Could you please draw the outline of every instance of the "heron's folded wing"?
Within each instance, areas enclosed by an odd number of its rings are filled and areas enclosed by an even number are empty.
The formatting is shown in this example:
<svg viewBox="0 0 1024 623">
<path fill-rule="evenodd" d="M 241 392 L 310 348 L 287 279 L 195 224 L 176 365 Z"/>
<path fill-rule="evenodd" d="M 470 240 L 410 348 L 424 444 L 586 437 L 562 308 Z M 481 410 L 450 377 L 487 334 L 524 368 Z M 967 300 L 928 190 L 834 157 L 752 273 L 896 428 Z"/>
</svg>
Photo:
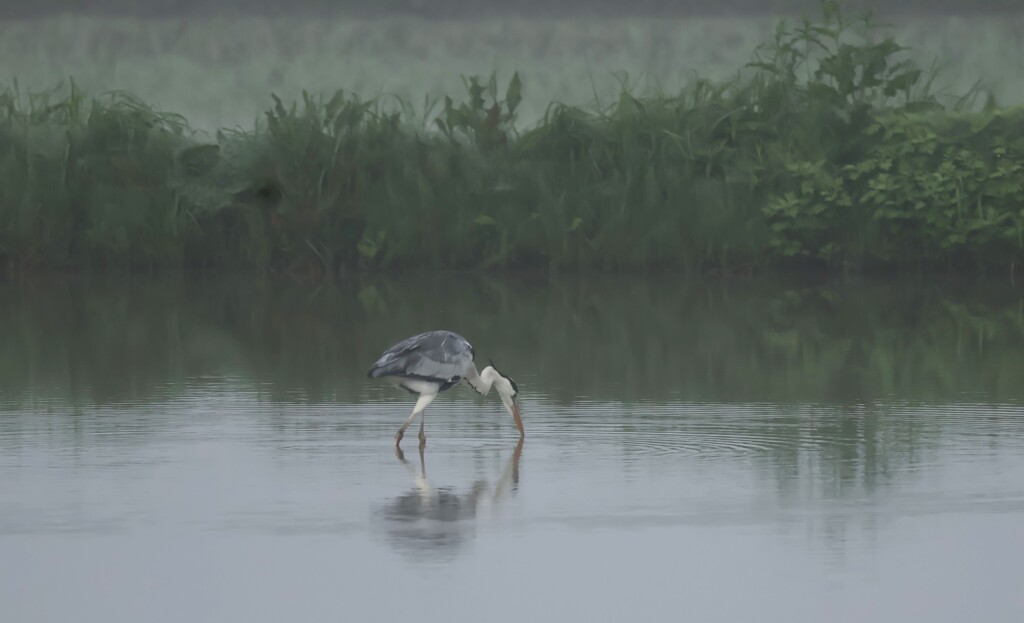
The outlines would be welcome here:
<svg viewBox="0 0 1024 623">
<path fill-rule="evenodd" d="M 406 376 L 443 381 L 464 376 L 473 360 L 473 352 L 470 343 L 460 336 L 448 331 L 433 331 L 411 337 L 389 348 L 375 363 L 368 373 L 370 377 L 391 376 Z"/>
</svg>

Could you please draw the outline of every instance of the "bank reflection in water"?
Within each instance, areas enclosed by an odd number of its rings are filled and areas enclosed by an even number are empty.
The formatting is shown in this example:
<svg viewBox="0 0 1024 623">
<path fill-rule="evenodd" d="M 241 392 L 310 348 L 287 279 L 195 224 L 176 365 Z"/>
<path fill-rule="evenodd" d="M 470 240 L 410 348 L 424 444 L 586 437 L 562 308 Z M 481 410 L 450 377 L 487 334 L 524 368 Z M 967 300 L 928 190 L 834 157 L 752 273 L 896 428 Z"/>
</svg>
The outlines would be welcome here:
<svg viewBox="0 0 1024 623">
<path fill-rule="evenodd" d="M 198 383 L 225 379 L 246 390 L 258 385 L 263 399 L 284 403 L 378 402 L 384 391 L 366 382 L 365 371 L 387 345 L 420 331 L 445 327 L 463 333 L 523 386 L 524 395 L 545 397 L 570 405 L 582 397 L 633 403 L 656 401 L 864 404 L 902 400 L 943 404 L 983 396 L 987 402 L 1023 401 L 1024 295 L 1009 283 L 928 279 L 781 281 L 769 278 L 723 282 L 667 276 L 615 276 L 538 279 L 489 278 L 458 275 L 388 277 L 365 276 L 321 288 L 240 278 L 99 280 L 95 279 L 0 284 L 0 399 L 15 404 L 50 402 L 80 405 L 152 402 L 190 394 Z"/>
<path fill-rule="evenodd" d="M 387 541 L 397 551 L 414 559 L 434 562 L 440 559 L 454 559 L 464 545 L 474 536 L 480 516 L 479 511 L 485 508 L 496 510 L 507 496 L 517 493 L 520 481 L 519 472 L 524 440 L 520 439 L 512 451 L 495 485 L 491 487 L 486 479 L 478 479 L 462 494 L 452 487 L 440 486 L 427 476 L 425 448 L 418 449 L 418 461 L 408 459 L 400 448 L 395 449 L 397 458 L 409 471 L 413 485 L 408 491 L 393 498 L 380 508 L 375 519 L 383 529 Z"/>
</svg>

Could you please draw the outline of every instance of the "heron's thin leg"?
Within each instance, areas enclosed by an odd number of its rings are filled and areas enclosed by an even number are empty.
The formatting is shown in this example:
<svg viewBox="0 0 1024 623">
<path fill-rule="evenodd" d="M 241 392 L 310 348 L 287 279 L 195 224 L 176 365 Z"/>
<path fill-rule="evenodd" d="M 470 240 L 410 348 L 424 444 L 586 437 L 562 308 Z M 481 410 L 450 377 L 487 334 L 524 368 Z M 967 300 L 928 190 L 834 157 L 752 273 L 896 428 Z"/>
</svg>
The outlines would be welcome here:
<svg viewBox="0 0 1024 623">
<path fill-rule="evenodd" d="M 397 447 L 404 435 L 405 431 L 413 421 L 417 415 L 421 415 L 427 406 L 436 396 L 436 394 L 422 394 L 418 400 L 411 414 L 399 429 L 395 436 L 395 443 Z M 422 436 L 422 428 L 421 429 Z"/>
<path fill-rule="evenodd" d="M 420 426 L 419 431 L 420 449 L 422 450 L 426 443 L 425 426 L 425 411 L 420 414 Z"/>
<path fill-rule="evenodd" d="M 406 430 L 416 416 L 417 414 L 416 410 L 414 409 L 413 413 L 407 418 L 398 430 L 395 436 L 395 444 L 397 448 L 399 444 L 404 435 L 405 430 Z"/>
</svg>

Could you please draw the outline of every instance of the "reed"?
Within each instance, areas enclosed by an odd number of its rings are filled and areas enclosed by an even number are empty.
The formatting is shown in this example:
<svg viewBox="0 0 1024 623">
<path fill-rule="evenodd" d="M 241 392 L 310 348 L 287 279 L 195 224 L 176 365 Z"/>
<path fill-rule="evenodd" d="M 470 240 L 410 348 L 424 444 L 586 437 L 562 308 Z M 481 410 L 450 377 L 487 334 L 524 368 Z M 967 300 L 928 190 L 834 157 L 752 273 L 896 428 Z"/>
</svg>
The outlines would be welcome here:
<svg viewBox="0 0 1024 623">
<path fill-rule="evenodd" d="M 22 94 L 15 84 L 0 93 L 0 255 L 11 267 L 249 268 L 329 274 L 343 268 L 508 268 L 745 270 L 805 266 L 850 270 L 934 267 L 1015 268 L 1024 253 L 1024 109 L 1001 109 L 977 90 L 955 99 L 939 97 L 931 88 L 938 73 L 921 70 L 892 37 L 881 37 L 868 16 L 850 19 L 827 1 L 820 19 L 783 25 L 730 80 L 696 80 L 676 92 L 638 92 L 625 83 L 616 102 L 583 106 L 553 103 L 540 121 L 521 130 L 515 122 L 524 87 L 517 73 L 502 89 L 495 79 L 466 78 L 466 98 L 413 106 L 339 91 L 330 97 L 304 93 L 298 102 L 275 102 L 252 129 L 221 130 L 212 136 L 196 132 L 179 116 L 162 112 L 124 93 L 89 98 L 73 83 L 46 93 Z"/>
</svg>

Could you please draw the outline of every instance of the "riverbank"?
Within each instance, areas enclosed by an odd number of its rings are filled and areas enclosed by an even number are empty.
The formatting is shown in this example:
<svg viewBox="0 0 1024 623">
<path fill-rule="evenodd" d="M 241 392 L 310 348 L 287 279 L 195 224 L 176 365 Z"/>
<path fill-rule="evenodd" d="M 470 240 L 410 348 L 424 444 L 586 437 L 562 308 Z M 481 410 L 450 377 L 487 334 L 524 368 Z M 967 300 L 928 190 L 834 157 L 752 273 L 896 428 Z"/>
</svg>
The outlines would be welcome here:
<svg viewBox="0 0 1024 623">
<path fill-rule="evenodd" d="M 731 79 L 691 81 L 675 91 L 660 93 L 623 89 L 615 100 L 581 106 L 553 103 L 539 122 L 524 126 L 516 121 L 525 86 L 518 75 L 467 80 L 465 95 L 421 106 L 388 98 L 367 100 L 347 92 L 276 102 L 257 125 L 210 134 L 195 133 L 187 121 L 124 93 L 94 98 L 73 85 L 29 97 L 10 86 L 0 98 L 0 259 L 12 270 L 89 267 L 291 270 L 329 274 L 343 267 L 386 270 L 404 267 L 471 268 L 758 270 L 800 266 L 836 270 L 969 269 L 1013 271 L 1024 257 L 1024 109 L 998 107 L 978 91 L 957 99 L 933 92 L 933 74 L 918 67 L 895 40 L 881 37 L 869 26 L 829 12 L 818 23 L 783 30 Z"/>
</svg>

